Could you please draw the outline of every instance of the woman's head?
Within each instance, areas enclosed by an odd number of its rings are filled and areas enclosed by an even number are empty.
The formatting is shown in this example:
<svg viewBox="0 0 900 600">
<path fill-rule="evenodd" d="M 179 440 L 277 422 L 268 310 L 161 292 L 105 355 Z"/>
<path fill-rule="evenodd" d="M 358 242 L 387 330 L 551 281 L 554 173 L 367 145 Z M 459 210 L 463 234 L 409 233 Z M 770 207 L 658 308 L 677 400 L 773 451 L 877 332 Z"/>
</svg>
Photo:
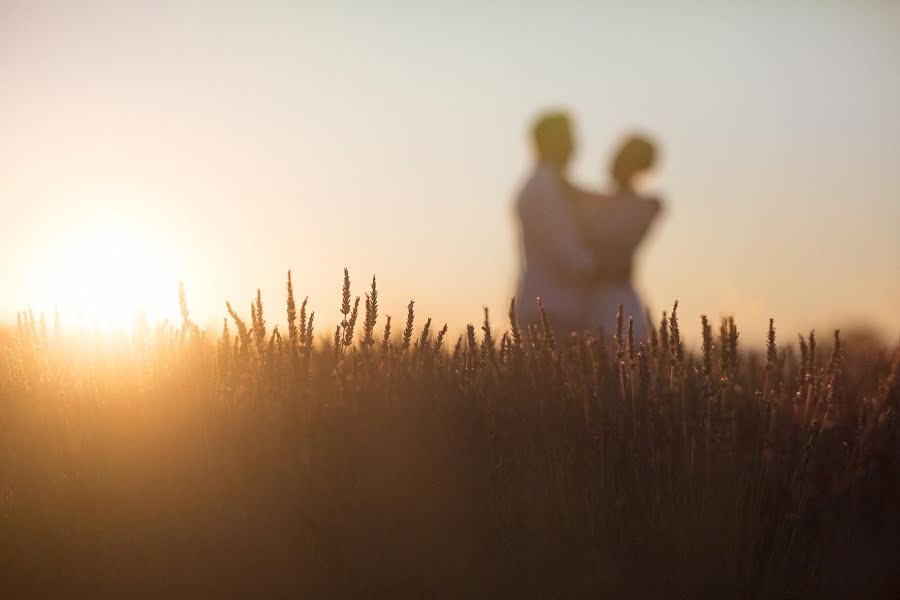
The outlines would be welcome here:
<svg viewBox="0 0 900 600">
<path fill-rule="evenodd" d="M 650 170 L 655 165 L 657 152 L 654 143 L 647 137 L 641 135 L 633 134 L 628 136 L 623 140 L 610 165 L 610 176 L 619 187 L 631 187 L 635 177 Z"/>
</svg>

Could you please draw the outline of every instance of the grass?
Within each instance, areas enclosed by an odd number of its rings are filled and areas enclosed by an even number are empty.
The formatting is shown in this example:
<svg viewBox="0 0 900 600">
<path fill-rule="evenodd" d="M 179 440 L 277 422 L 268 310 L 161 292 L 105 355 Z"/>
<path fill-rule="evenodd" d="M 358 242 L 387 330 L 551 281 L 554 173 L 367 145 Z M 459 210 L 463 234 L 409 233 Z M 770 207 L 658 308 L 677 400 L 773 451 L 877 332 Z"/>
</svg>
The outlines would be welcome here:
<svg viewBox="0 0 900 600">
<path fill-rule="evenodd" d="M 361 307 L 345 271 L 337 329 L 316 343 L 315 314 L 296 299 L 288 276 L 285 334 L 267 327 L 268 307 L 257 292 L 248 323 L 230 303 L 221 336 L 202 331 L 192 322 L 184 289 L 179 289 L 180 325 L 139 326 L 131 337 L 69 339 L 26 312 L 5 340 L 0 366 L 0 592 L 5 597 L 309 597 L 660 598 L 664 597 L 795 598 L 897 597 L 900 550 L 900 352 L 871 345 L 848 347 L 837 332 L 824 350 L 811 332 L 794 347 L 782 343 L 771 321 L 766 346 L 757 353 L 742 347 L 734 318 L 722 319 L 718 331 L 702 316 L 697 354 L 691 352 L 677 304 L 643 340 L 635 339 L 632 316 L 619 314 L 616 331 L 558 335 L 544 310 L 539 323 L 518 323 L 514 301 L 505 328 L 469 325 L 453 344 L 430 320 L 421 322 L 411 301 L 399 335 L 380 314 L 374 277 Z"/>
</svg>

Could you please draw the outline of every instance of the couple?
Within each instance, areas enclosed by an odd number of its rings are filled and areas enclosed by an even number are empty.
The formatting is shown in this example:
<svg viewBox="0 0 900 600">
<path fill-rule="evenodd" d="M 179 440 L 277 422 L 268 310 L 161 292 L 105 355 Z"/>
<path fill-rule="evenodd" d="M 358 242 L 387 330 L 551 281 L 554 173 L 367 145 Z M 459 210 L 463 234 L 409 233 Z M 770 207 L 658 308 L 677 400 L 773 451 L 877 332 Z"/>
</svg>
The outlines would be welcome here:
<svg viewBox="0 0 900 600">
<path fill-rule="evenodd" d="M 643 338 L 646 329 L 646 310 L 632 284 L 633 257 L 637 248 L 660 212 L 661 206 L 657 199 L 642 195 L 638 189 L 639 178 L 654 167 L 656 152 L 652 142 L 638 135 L 626 138 L 609 166 L 610 185 L 608 191 L 598 192 L 578 188 L 567 179 L 567 168 L 575 149 L 571 120 L 566 113 L 547 113 L 538 118 L 531 132 L 537 164 L 518 196 L 515 207 L 520 226 L 520 237 L 523 259 L 517 294 L 522 322 L 538 321 L 539 314 L 535 299 L 540 296 L 558 337 L 574 331 L 612 329 L 619 304 L 623 305 L 625 317 L 634 316 L 635 333 Z"/>
</svg>

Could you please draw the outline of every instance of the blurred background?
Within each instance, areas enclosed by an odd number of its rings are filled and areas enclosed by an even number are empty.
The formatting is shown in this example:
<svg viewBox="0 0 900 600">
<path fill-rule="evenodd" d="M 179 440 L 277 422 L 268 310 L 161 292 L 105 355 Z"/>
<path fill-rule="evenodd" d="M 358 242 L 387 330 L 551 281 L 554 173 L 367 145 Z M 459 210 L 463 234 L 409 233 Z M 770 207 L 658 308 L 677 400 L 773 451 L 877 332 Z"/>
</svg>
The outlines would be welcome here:
<svg viewBox="0 0 900 600">
<path fill-rule="evenodd" d="M 638 285 L 656 313 L 678 298 L 685 323 L 696 323 L 699 314 L 735 314 L 745 340 L 761 340 L 770 315 L 789 341 L 798 330 L 854 325 L 893 338 L 900 328 L 900 4 L 888 2 L 731 3 L 597 2 L 377 2 L 137 2 L 1 0 L 0 11 L 0 321 L 12 321 L 24 306 L 47 312 L 58 302 L 65 323 L 143 306 L 152 318 L 177 315 L 177 280 L 184 279 L 194 319 L 210 325 L 223 316 L 225 299 L 245 308 L 260 287 L 272 322 L 282 317 L 286 269 L 291 268 L 299 297 L 308 296 L 322 326 L 337 322 L 342 269 L 348 266 L 359 296 L 377 273 L 383 313 L 402 318 L 408 299 L 416 299 L 417 314 L 458 325 L 480 319 L 485 304 L 502 323 L 519 267 L 511 200 L 530 167 L 529 122 L 546 107 L 567 107 L 578 119 L 580 145 L 573 172 L 582 185 L 602 186 L 609 154 L 621 134 L 637 128 L 657 138 L 664 157 L 653 186 L 667 202 L 667 213 L 639 258 Z"/>
</svg>

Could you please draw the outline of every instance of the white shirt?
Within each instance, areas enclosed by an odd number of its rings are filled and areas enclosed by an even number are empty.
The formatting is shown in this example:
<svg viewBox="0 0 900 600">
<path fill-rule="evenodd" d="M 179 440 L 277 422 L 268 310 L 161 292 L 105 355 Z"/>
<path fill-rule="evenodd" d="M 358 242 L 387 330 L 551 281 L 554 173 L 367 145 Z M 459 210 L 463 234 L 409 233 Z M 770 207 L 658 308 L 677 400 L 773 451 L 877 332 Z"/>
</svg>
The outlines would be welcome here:
<svg viewBox="0 0 900 600">
<path fill-rule="evenodd" d="M 517 304 L 522 324 L 540 319 L 535 298 L 540 297 L 556 330 L 563 331 L 574 329 L 579 330 L 588 326 L 588 299 L 591 275 L 596 267 L 597 261 L 592 251 L 587 247 L 579 230 L 572 201 L 567 195 L 566 187 L 558 170 L 549 165 L 539 164 L 519 192 L 515 207 L 520 226 L 520 244 L 523 258 L 517 293 Z"/>
</svg>

